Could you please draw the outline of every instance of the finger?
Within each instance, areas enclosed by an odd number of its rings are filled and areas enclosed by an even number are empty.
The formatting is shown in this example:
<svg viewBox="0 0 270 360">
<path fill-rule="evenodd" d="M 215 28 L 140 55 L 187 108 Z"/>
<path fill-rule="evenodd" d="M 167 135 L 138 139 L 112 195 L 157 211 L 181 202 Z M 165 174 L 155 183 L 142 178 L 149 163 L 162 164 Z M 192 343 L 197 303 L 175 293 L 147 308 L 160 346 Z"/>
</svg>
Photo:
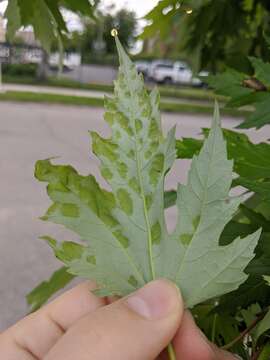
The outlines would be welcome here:
<svg viewBox="0 0 270 360">
<path fill-rule="evenodd" d="M 173 284 L 165 280 L 158 280 L 152 282 L 128 297 L 115 302 L 110 305 L 99 309 L 93 313 L 85 317 L 69 330 L 54 347 L 44 359 L 49 360 L 61 359 L 70 360 L 87 360 L 91 359 L 100 360 L 108 359 L 127 360 L 146 360 L 155 359 L 171 340 L 179 326 L 183 311 L 183 303 L 178 290 Z"/>
<path fill-rule="evenodd" d="M 205 336 L 196 325 L 190 312 L 185 311 L 180 327 L 175 337 L 173 342 L 175 350 L 177 355 L 177 359 L 193 360 L 197 359 L 204 360 L 234 360 L 236 359 L 233 355 L 219 349 L 209 342 Z"/>
<path fill-rule="evenodd" d="M 30 359 L 43 358 L 70 326 L 82 317 L 100 307 L 105 305 L 105 300 L 100 299 L 93 295 L 90 290 L 95 288 L 95 284 L 87 282 L 80 285 L 70 290 L 43 308 L 27 317 L 9 329 L 0 336 L 1 355 L 5 353 L 4 359 Z"/>
</svg>

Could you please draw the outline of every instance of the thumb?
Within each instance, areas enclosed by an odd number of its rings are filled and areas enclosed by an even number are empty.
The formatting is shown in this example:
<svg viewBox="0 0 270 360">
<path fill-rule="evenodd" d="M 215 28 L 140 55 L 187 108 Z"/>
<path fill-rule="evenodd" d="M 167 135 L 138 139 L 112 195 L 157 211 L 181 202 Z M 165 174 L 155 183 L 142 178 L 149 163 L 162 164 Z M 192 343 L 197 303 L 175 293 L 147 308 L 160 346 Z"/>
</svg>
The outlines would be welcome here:
<svg viewBox="0 0 270 360">
<path fill-rule="evenodd" d="M 178 328 L 183 314 L 183 303 L 178 289 L 171 283 L 165 280 L 157 280 L 150 283 L 131 295 L 112 304 L 102 308 L 82 319 L 66 333 L 45 358 L 47 360 L 57 359 L 74 360 L 74 359 L 81 360 L 91 359 L 100 360 L 110 359 L 127 360 L 144 360 L 155 359 L 162 351 L 172 339 Z"/>
</svg>

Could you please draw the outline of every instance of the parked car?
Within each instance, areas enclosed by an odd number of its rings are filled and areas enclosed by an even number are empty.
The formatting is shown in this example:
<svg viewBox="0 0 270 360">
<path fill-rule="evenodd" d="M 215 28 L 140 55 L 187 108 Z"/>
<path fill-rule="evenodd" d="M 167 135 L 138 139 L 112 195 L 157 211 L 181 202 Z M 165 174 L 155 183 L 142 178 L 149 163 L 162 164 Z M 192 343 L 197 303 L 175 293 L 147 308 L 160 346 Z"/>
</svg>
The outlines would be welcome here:
<svg viewBox="0 0 270 360">
<path fill-rule="evenodd" d="M 194 76 L 192 71 L 186 63 L 180 61 L 170 64 L 160 64 L 155 67 L 153 74 L 153 80 L 158 83 L 167 84 L 182 84 L 194 86 L 202 86 L 204 83 L 201 77 L 208 76 L 208 73 L 204 71 L 198 74 L 198 76 Z"/>
<path fill-rule="evenodd" d="M 148 78 L 151 80 L 155 80 L 154 76 L 155 72 L 155 70 L 159 67 L 165 67 L 169 66 L 169 67 L 173 65 L 173 62 L 169 60 L 153 60 L 150 65 L 149 67 L 148 74 Z"/>
<path fill-rule="evenodd" d="M 143 74 L 145 79 L 148 78 L 149 69 L 151 65 L 151 63 L 147 61 L 139 60 L 141 61 L 136 61 L 135 64 L 136 68 L 138 72 Z"/>
</svg>

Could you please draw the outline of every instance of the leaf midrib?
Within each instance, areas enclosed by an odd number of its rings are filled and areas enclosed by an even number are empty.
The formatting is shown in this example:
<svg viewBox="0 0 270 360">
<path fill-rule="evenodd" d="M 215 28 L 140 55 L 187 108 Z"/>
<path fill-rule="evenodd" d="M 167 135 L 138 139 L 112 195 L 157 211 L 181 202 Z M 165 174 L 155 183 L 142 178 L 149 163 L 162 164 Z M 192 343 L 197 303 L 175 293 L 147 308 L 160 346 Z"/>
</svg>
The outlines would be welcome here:
<svg viewBox="0 0 270 360">
<path fill-rule="evenodd" d="M 146 225 L 147 235 L 148 248 L 148 252 L 150 271 L 153 280 L 156 277 L 155 272 L 155 268 L 153 259 L 152 244 L 152 236 L 150 222 L 147 208 L 146 199 L 143 186 L 143 182 L 141 170 L 142 167 L 138 149 L 138 134 L 135 123 L 136 116 L 134 116 L 133 106 L 132 111 L 131 117 L 133 124 L 133 129 L 135 136 L 135 149 L 136 165 L 136 169 L 139 182 L 140 189 L 140 193 L 143 203 L 143 208 Z M 129 79 L 129 73 L 126 71 L 124 63 L 122 67 L 126 80 L 131 99 L 132 98 L 133 92 Z M 135 95 L 134 100 L 135 103 L 136 96 Z"/>
</svg>

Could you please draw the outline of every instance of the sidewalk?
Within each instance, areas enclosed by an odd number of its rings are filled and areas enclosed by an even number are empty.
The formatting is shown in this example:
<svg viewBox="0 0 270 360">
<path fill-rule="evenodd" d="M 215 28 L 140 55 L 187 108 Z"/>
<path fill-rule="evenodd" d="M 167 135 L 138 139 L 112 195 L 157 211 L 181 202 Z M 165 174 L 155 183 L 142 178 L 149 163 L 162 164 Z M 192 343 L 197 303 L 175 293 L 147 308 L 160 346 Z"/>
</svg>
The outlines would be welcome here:
<svg viewBox="0 0 270 360">
<path fill-rule="evenodd" d="M 105 94 L 109 95 L 109 93 L 102 92 L 98 91 L 87 90 L 75 89 L 70 89 L 62 87 L 43 86 L 35 85 L 31 85 L 11 84 L 3 84 L 2 88 L 3 88 L 4 91 L 13 91 L 26 92 L 37 93 L 56 94 L 72 96 L 85 97 L 99 98 L 103 98 Z"/>
</svg>

